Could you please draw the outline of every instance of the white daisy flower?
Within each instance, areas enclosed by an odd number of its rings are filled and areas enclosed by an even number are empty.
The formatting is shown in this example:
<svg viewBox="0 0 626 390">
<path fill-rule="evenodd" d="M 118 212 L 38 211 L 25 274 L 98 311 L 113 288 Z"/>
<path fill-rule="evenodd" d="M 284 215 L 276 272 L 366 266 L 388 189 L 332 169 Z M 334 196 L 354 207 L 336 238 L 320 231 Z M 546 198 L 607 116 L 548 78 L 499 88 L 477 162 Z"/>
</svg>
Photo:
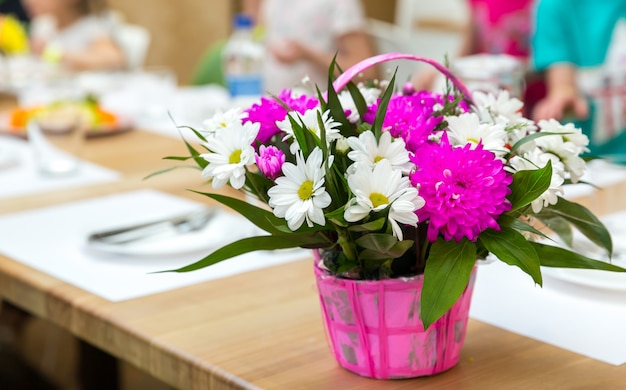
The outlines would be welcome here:
<svg viewBox="0 0 626 390">
<path fill-rule="evenodd" d="M 377 143 L 373 131 L 365 131 L 357 137 L 349 137 L 347 141 L 352 150 L 348 154 L 348 158 L 355 162 L 364 164 L 371 169 L 379 162 L 383 160 L 388 160 L 394 169 L 399 169 L 406 174 L 411 170 L 412 166 L 409 159 L 409 155 L 404 142 L 402 139 L 394 139 L 389 132 L 383 132 L 379 141 Z"/>
<path fill-rule="evenodd" d="M 565 171 L 569 173 L 572 182 L 576 182 L 581 178 L 584 173 L 586 165 L 584 161 L 580 156 L 581 152 L 589 151 L 586 146 L 588 145 L 589 141 L 586 135 L 584 135 L 580 129 L 576 128 L 571 123 L 564 125 L 553 119 L 547 120 L 543 120 L 538 123 L 542 132 L 560 133 L 560 135 L 550 135 L 538 138 L 534 141 L 543 151 L 555 154 L 560 158 L 565 167 Z"/>
<path fill-rule="evenodd" d="M 474 113 L 465 113 L 458 116 L 450 116 L 445 118 L 448 123 L 448 137 L 452 145 L 457 146 L 464 146 L 469 143 L 475 145 L 482 141 L 484 149 L 491 151 L 499 157 L 502 157 L 507 151 L 505 147 L 505 142 L 507 137 L 503 124 L 495 124 L 481 123 L 478 115 Z"/>
<path fill-rule="evenodd" d="M 257 135 L 260 128 L 260 123 L 247 122 L 244 124 L 231 124 L 228 129 L 219 131 L 219 137 L 212 137 L 208 138 L 206 143 L 202 143 L 213 153 L 201 154 L 202 158 L 209 162 L 202 172 L 202 177 L 212 179 L 212 184 L 215 189 L 219 189 L 228 182 L 233 188 L 238 189 L 242 188 L 245 183 L 245 174 L 247 165 L 254 164 L 255 160 L 255 151 L 252 145 Z"/>
<path fill-rule="evenodd" d="M 538 124 L 542 132 L 562 133 L 562 137 L 565 142 L 571 143 L 577 147 L 577 154 L 590 151 L 587 147 L 589 143 L 588 137 L 584 134 L 583 134 L 581 129 L 575 127 L 572 123 L 562 124 L 553 118 L 549 120 L 541 120 Z"/>
<path fill-rule="evenodd" d="M 350 200 L 346 206 L 344 214 L 345 221 L 354 222 L 360 221 L 372 212 L 377 212 L 389 207 L 388 219 L 392 228 L 393 235 L 402 240 L 404 235 L 398 223 L 416 226 L 418 219 L 415 211 L 424 206 L 425 202 L 423 198 L 418 195 L 418 190 L 410 184 L 409 179 L 402 175 L 401 171 L 393 168 L 389 160 L 382 160 L 372 169 L 366 165 L 357 163 L 357 167 L 354 173 L 348 176 L 348 185 L 355 197 Z"/>
<path fill-rule="evenodd" d="M 471 95 L 474 102 L 474 108 L 482 122 L 496 123 L 501 122 L 508 123 L 517 121 L 523 119 L 521 111 L 523 107 L 523 103 L 518 99 L 510 96 L 509 92 L 505 90 L 500 90 L 497 95 L 480 91 L 476 91 Z"/>
<path fill-rule="evenodd" d="M 321 113 L 322 120 L 328 146 L 332 141 L 342 137 L 339 129 L 340 123 L 333 120 L 328 110 L 322 113 L 319 108 L 316 108 L 305 111 L 304 115 L 294 111 L 290 112 L 284 120 L 276 122 L 276 124 L 285 134 L 282 141 L 286 141 L 294 137 L 293 129 L 291 124 L 290 117 L 294 119 L 299 124 L 303 123 L 305 128 L 319 138 L 321 138 L 322 130 L 319 125 L 318 116 Z M 299 144 L 294 140 L 290 146 L 290 151 L 295 154 L 297 150 L 301 150 Z"/>
<path fill-rule="evenodd" d="M 537 131 L 537 127 L 532 121 L 528 121 L 528 123 L 509 124 L 505 127 L 505 131 L 507 135 L 506 143 L 511 147 L 517 143 L 517 142 L 531 134 L 533 134 Z M 533 139 L 525 142 L 519 146 L 518 153 L 523 154 L 529 152 L 537 147 Z"/>
<path fill-rule="evenodd" d="M 531 207 L 534 213 L 539 213 L 543 208 L 557 203 L 559 194 L 563 195 L 563 190 L 562 186 L 564 182 L 565 168 L 559 157 L 553 154 L 543 152 L 538 149 L 536 149 L 531 152 L 527 153 L 522 156 L 516 156 L 511 159 L 511 165 L 516 171 L 527 170 L 534 170 L 545 167 L 550 160 L 552 167 L 552 174 L 550 186 L 546 191 L 531 203 Z"/>
<path fill-rule="evenodd" d="M 348 119 L 351 123 L 355 123 L 359 121 L 360 117 L 357 109 L 353 99 L 349 91 L 345 90 L 338 94 L 339 101 L 345 112 L 349 110 Z M 374 104 L 380 96 L 381 90 L 377 88 L 367 88 L 363 86 L 359 86 L 359 90 L 363 97 L 367 106 Z"/>
<path fill-rule="evenodd" d="M 203 122 L 203 127 L 201 130 L 202 133 L 209 136 L 214 136 L 219 130 L 228 128 L 233 126 L 237 126 L 241 125 L 242 120 L 245 115 L 240 108 L 233 108 L 224 112 L 218 110 L 214 116 L 208 119 Z"/>
<path fill-rule="evenodd" d="M 296 165 L 289 163 L 285 163 L 282 168 L 284 175 L 275 180 L 276 185 L 267 191 L 270 198 L 268 203 L 277 217 L 286 219 L 289 227 L 292 231 L 298 230 L 305 220 L 308 226 L 312 227 L 314 223 L 325 226 L 324 208 L 329 206 L 331 202 L 331 197 L 326 191 L 324 185 L 325 168 L 321 149 L 315 148 L 305 161 L 301 151 L 296 152 Z"/>
</svg>

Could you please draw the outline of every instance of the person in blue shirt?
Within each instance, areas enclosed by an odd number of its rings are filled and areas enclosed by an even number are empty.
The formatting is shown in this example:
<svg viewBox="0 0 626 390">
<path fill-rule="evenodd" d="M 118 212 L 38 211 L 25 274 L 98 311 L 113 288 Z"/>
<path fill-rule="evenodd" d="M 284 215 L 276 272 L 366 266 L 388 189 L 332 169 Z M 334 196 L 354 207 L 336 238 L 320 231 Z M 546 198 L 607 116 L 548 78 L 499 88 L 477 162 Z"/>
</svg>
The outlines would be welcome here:
<svg viewBox="0 0 626 390">
<path fill-rule="evenodd" d="M 535 31 L 531 39 L 533 67 L 538 71 L 545 71 L 546 97 L 537 103 L 532 114 L 534 120 L 551 119 L 574 121 L 590 138 L 591 154 L 626 154 L 626 136 L 624 132 L 626 126 L 623 96 L 611 96 L 611 91 L 623 86 L 626 73 L 626 0 L 539 0 L 536 10 Z"/>
</svg>

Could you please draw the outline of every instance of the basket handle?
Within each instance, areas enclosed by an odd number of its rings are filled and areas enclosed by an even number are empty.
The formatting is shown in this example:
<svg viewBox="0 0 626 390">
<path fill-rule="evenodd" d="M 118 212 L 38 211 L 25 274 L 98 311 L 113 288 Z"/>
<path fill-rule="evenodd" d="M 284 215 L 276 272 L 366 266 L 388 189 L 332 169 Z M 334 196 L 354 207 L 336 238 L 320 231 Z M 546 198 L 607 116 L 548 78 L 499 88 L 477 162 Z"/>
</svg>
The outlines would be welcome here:
<svg viewBox="0 0 626 390">
<path fill-rule="evenodd" d="M 391 53 L 382 54 L 367 58 L 352 66 L 339 76 L 333 83 L 334 91 L 339 91 L 345 87 L 355 76 L 367 69 L 378 64 L 395 60 L 404 59 L 428 63 L 434 67 L 451 81 L 454 85 L 470 103 L 472 100 L 471 93 L 463 83 L 457 77 L 452 74 L 448 68 L 433 60 L 427 58 L 404 53 L 393 52 Z"/>
</svg>

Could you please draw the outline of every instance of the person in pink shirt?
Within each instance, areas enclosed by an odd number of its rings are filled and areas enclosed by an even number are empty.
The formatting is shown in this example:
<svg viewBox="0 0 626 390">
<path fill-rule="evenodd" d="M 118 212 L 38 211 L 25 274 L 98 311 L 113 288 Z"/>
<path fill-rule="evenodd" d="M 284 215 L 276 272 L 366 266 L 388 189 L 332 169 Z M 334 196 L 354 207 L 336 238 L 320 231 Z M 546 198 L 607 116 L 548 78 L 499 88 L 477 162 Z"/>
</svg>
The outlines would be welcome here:
<svg viewBox="0 0 626 390">
<path fill-rule="evenodd" d="M 533 0 L 468 0 L 471 10 L 471 27 L 470 34 L 466 35 L 461 55 L 466 55 L 482 53 L 497 54 L 508 54 L 527 62 L 529 56 L 532 10 Z"/>
<path fill-rule="evenodd" d="M 517 58 L 526 64 L 529 58 L 530 37 L 532 32 L 532 16 L 534 0 L 468 0 L 469 12 L 469 20 L 463 33 L 459 51 L 455 56 L 462 57 L 477 54 L 507 54 Z M 414 75 L 412 82 L 416 89 L 432 89 L 437 73 L 430 70 L 421 72 Z"/>
</svg>

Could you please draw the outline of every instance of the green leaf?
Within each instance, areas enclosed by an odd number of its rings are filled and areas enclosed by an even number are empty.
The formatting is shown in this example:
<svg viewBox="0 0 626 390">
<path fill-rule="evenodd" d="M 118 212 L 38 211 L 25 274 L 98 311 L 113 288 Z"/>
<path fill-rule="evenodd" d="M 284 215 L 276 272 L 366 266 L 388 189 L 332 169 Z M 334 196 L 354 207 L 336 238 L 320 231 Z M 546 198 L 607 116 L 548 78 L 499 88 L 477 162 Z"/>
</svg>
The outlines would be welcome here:
<svg viewBox="0 0 626 390">
<path fill-rule="evenodd" d="M 603 261 L 596 260 L 560 247 L 533 242 L 530 242 L 533 246 L 539 257 L 542 266 L 564 268 L 593 269 L 620 272 L 626 272 L 626 269 Z"/>
<path fill-rule="evenodd" d="M 271 250 L 293 248 L 316 243 L 314 239 L 302 235 L 292 234 L 293 235 L 275 236 L 260 236 L 245 238 L 227 245 L 217 250 L 200 260 L 191 264 L 174 270 L 160 271 L 161 272 L 187 272 L 196 270 L 207 267 L 242 254 L 262 250 Z"/>
<path fill-rule="evenodd" d="M 183 125 L 184 126 L 177 126 L 178 129 L 183 129 L 185 128 L 190 130 L 194 133 L 197 138 L 203 142 L 207 142 L 207 140 L 204 136 L 204 135 L 200 133 L 200 132 L 193 128 L 192 127 Z"/>
<path fill-rule="evenodd" d="M 199 167 L 203 169 L 209 164 L 208 161 L 201 157 L 200 158 L 200 153 L 187 141 L 183 139 L 185 145 L 191 156 Z"/>
<path fill-rule="evenodd" d="M 509 227 L 514 229 L 520 232 L 528 232 L 546 238 L 550 239 L 546 234 L 538 230 L 534 227 L 528 224 L 517 218 L 504 214 L 499 217 L 498 222 L 501 227 Z"/>
<path fill-rule="evenodd" d="M 192 157 L 188 156 L 167 156 L 162 158 L 165 160 L 182 161 L 187 161 L 190 159 L 192 159 Z"/>
<path fill-rule="evenodd" d="M 479 237 L 479 241 L 490 252 L 507 264 L 518 267 L 530 276 L 537 284 L 542 285 L 542 279 L 539 259 L 533 247 L 523 235 L 511 228 L 502 226 L 500 231 L 489 229 L 482 232 Z"/>
<path fill-rule="evenodd" d="M 197 170 L 200 168 L 196 166 L 185 165 L 183 166 L 176 166 L 168 168 L 155 172 L 152 173 L 144 177 L 143 180 L 146 180 L 158 175 L 160 175 L 174 170 L 181 169 L 193 169 Z"/>
<path fill-rule="evenodd" d="M 313 150 L 315 143 L 312 136 L 300 117 L 298 115 L 299 122 L 290 115 L 288 115 L 289 120 L 293 131 L 294 138 L 294 142 L 297 142 L 302 152 L 304 157 L 307 158 L 311 151 Z"/>
<path fill-rule="evenodd" d="M 553 232 L 557 234 L 565 244 L 571 247 L 573 246 L 573 236 L 572 225 L 565 219 L 548 211 L 547 213 L 542 212 L 536 215 L 536 218 L 542 222 L 545 226 Z M 547 238 L 553 240 L 553 238 L 543 235 Z"/>
<path fill-rule="evenodd" d="M 340 208 L 325 214 L 325 217 L 330 221 L 336 225 L 342 227 L 347 228 L 350 224 L 345 220 L 343 216 L 344 212 L 344 208 L 340 206 Z"/>
<path fill-rule="evenodd" d="M 471 273 L 476 261 L 476 244 L 466 239 L 459 243 L 444 240 L 440 238 L 432 245 L 424 273 L 424 282 L 421 297 L 421 317 L 425 329 L 427 328 L 447 312 L 459 298 L 467 286 Z"/>
<path fill-rule="evenodd" d="M 273 215 L 273 213 L 267 210 L 260 208 L 249 203 L 238 199 L 223 195 L 214 193 L 208 193 L 196 191 L 192 191 L 194 192 L 208 197 L 234 210 L 249 220 L 258 227 L 272 234 L 280 234 L 281 230 L 276 227 L 283 225 L 286 225 L 286 221 Z"/>
<path fill-rule="evenodd" d="M 562 136 L 566 134 L 572 134 L 570 133 L 566 133 L 544 132 L 538 132 L 526 136 L 517 141 L 511 148 L 509 154 L 512 155 L 524 144 L 529 142 L 537 138 L 542 137 L 553 135 L 557 135 Z"/>
<path fill-rule="evenodd" d="M 354 232 L 369 232 L 380 231 L 384 226 L 387 220 L 386 218 L 379 218 L 372 221 L 363 224 L 359 224 L 355 225 L 349 227 L 348 230 Z"/>
<path fill-rule="evenodd" d="M 387 234 L 382 234 L 372 233 L 361 236 L 354 242 L 362 248 L 374 250 L 380 252 L 385 252 L 391 249 L 398 242 L 397 238 L 391 235 Z"/>
<path fill-rule="evenodd" d="M 544 193 L 549 187 L 552 175 L 552 168 L 551 163 L 549 160 L 545 167 L 534 170 L 524 170 L 516 172 L 513 176 L 513 183 L 510 185 L 511 193 L 508 198 L 512 205 L 511 211 L 517 210 L 528 205 L 534 200 Z"/>
<path fill-rule="evenodd" d="M 262 202 L 267 203 L 269 199 L 267 193 L 268 189 L 274 185 L 274 183 L 268 179 L 262 173 L 258 172 L 252 172 L 247 169 L 245 174 L 247 183 L 246 183 L 252 194 L 256 195 Z"/>
<path fill-rule="evenodd" d="M 325 171 L 327 172 L 329 171 L 327 162 L 329 153 L 326 136 L 326 129 L 322 117 L 322 113 L 319 111 L 317 111 L 317 118 L 318 126 L 320 130 L 320 147 L 322 151 L 322 156 L 325 166 Z"/>
<path fill-rule="evenodd" d="M 352 82 L 348 82 L 347 86 L 356 108 L 361 119 L 361 121 L 364 121 L 363 116 L 367 109 L 367 104 L 361 92 L 357 86 Z"/>
<path fill-rule="evenodd" d="M 572 224 L 584 235 L 591 241 L 605 249 L 610 254 L 614 251 L 610 234 L 602 222 L 592 213 L 585 207 L 579 204 L 566 200 L 560 196 L 557 204 L 553 205 L 546 209 L 544 208 L 541 213 L 550 216 L 559 216 Z"/>
<path fill-rule="evenodd" d="M 329 69 L 328 77 L 327 100 L 327 106 L 333 119 L 341 124 L 340 128 L 342 136 L 347 137 L 353 135 L 351 130 L 352 126 L 346 116 L 337 94 L 333 86 L 334 74 L 336 63 L 336 54 L 331 63 Z"/>
<path fill-rule="evenodd" d="M 385 260 L 395 259 L 400 257 L 409 249 L 414 246 L 414 241 L 410 240 L 404 240 L 402 241 L 398 241 L 391 247 L 385 250 L 373 249 L 365 249 L 359 253 L 359 259 L 366 261 L 369 260 Z"/>
<path fill-rule="evenodd" d="M 376 139 L 379 140 L 382 134 L 382 130 L 383 124 L 387 111 L 388 105 L 393 93 L 393 89 L 397 70 L 396 70 L 387 87 L 381 99 L 375 115 L 375 119 L 372 128 Z"/>
</svg>

